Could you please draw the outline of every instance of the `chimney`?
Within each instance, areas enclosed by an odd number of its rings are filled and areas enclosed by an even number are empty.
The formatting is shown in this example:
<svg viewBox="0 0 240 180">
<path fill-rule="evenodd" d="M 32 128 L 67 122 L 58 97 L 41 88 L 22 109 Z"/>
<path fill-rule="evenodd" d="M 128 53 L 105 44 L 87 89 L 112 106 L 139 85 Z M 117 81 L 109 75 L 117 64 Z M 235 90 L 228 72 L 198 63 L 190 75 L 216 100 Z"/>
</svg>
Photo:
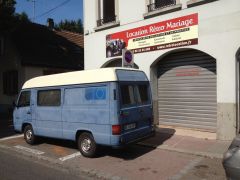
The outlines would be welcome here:
<svg viewBox="0 0 240 180">
<path fill-rule="evenodd" d="M 47 21 L 47 25 L 49 29 L 53 30 L 54 28 L 54 20 L 52 18 L 48 18 Z"/>
</svg>

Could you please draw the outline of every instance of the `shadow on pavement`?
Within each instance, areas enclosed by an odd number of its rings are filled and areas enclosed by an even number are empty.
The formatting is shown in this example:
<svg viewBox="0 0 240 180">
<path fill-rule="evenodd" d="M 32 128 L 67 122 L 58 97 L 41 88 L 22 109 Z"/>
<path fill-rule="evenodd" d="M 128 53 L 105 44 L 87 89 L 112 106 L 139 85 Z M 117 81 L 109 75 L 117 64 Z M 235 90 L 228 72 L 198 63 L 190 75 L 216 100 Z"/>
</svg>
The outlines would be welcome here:
<svg viewBox="0 0 240 180">
<path fill-rule="evenodd" d="M 175 129 L 165 128 L 157 128 L 155 135 L 155 136 L 146 140 L 139 144 L 153 145 L 152 146 L 156 147 L 162 145 L 162 144 L 173 136 L 174 136 L 175 132 L 176 132 Z"/>
<path fill-rule="evenodd" d="M 11 119 L 0 119 L 0 139 L 3 138 L 11 136 L 16 134 L 16 132 L 14 130 L 13 123 Z"/>
<path fill-rule="evenodd" d="M 101 147 L 105 150 L 99 151 L 101 152 L 99 156 L 99 157 L 106 156 L 110 156 L 123 159 L 126 160 L 133 160 L 150 152 L 154 150 L 155 148 L 149 146 L 145 146 L 145 144 L 150 144 L 155 146 L 153 147 L 156 147 L 162 144 L 169 139 L 175 134 L 175 130 L 174 129 L 166 128 L 161 128 L 157 129 L 155 136 L 141 142 L 135 145 L 128 146 L 122 149 L 114 149 L 105 147 Z"/>
<path fill-rule="evenodd" d="M 136 145 L 132 145 L 120 149 L 116 149 L 109 147 L 100 147 L 100 150 L 98 155 L 97 158 L 101 158 L 107 156 L 113 157 L 125 160 L 133 160 L 146 154 L 154 150 L 156 148 L 145 147 Z"/>
<path fill-rule="evenodd" d="M 36 144 L 33 145 L 35 146 L 43 144 L 47 144 L 52 145 L 65 147 L 66 148 L 77 149 L 77 144 L 73 141 L 65 140 L 50 138 L 42 137 L 38 137 Z"/>
<path fill-rule="evenodd" d="M 99 146 L 98 149 L 98 154 L 96 158 L 101 158 L 107 156 L 118 158 L 125 160 L 133 160 L 146 154 L 154 150 L 156 148 L 150 147 L 149 147 L 142 145 L 146 142 L 155 144 L 157 146 L 163 144 L 163 143 L 174 135 L 175 131 L 174 129 L 168 129 L 164 128 L 166 129 L 161 129 L 161 132 L 157 131 L 155 136 L 144 141 L 139 144 L 134 144 L 120 149 L 116 149 L 109 147 L 103 146 Z M 76 143 L 72 141 L 63 140 L 48 138 L 39 138 L 37 143 L 36 146 L 42 144 L 48 144 L 58 146 L 60 146 L 73 149 L 78 149 Z M 164 132 L 167 131 L 168 133 Z"/>
</svg>

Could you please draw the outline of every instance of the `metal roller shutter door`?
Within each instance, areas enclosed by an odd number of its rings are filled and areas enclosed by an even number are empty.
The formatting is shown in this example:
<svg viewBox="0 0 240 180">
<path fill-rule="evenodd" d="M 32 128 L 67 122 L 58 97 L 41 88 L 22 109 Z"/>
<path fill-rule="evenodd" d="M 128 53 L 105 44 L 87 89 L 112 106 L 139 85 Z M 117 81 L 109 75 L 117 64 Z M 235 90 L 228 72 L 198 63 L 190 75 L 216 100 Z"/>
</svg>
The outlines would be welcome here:
<svg viewBox="0 0 240 180">
<path fill-rule="evenodd" d="M 215 132 L 216 130 L 217 113 L 216 90 L 216 60 L 210 56 L 202 52 L 193 50 L 174 53 L 167 56 L 158 63 L 158 99 L 159 123 L 163 125 L 179 126 L 205 130 Z"/>
</svg>

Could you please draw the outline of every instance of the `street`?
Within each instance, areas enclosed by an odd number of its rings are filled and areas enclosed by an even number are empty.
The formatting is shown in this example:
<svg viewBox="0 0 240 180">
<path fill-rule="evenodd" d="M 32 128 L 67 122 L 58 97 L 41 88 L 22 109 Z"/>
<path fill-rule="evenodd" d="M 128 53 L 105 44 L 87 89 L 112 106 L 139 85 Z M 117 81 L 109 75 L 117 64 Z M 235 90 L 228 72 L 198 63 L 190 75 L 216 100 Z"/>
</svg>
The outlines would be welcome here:
<svg viewBox="0 0 240 180">
<path fill-rule="evenodd" d="M 159 179 L 163 180 L 168 179 L 180 179 L 184 180 L 193 179 L 210 179 L 225 180 L 225 174 L 221 162 L 221 158 L 213 158 L 194 155 L 186 153 L 182 153 L 175 151 L 171 151 L 157 148 L 153 148 L 141 145 L 135 145 L 122 149 L 118 150 L 105 147 L 101 148 L 98 157 L 93 159 L 82 157 L 74 143 L 70 141 L 65 141 L 45 138 L 41 138 L 38 144 L 31 146 L 25 143 L 22 135 L 17 134 L 0 140 L 0 175 L 1 179 L 58 179 L 86 179 L 88 178 L 99 179 Z M 166 143 L 161 146 L 166 147 Z M 160 135 L 164 137 L 164 134 Z"/>
<path fill-rule="evenodd" d="M 24 157 L 19 154 L 17 154 L 0 149 L 0 176 L 2 180 L 28 179 L 43 180 L 41 179 L 62 180 L 87 179 L 91 179 L 85 175 L 75 174 L 71 173 L 71 170 L 67 169 L 66 167 L 64 168 L 61 166 L 57 164 L 49 164 L 43 161 L 37 159 L 33 159 L 26 156 L 24 156 Z"/>
</svg>

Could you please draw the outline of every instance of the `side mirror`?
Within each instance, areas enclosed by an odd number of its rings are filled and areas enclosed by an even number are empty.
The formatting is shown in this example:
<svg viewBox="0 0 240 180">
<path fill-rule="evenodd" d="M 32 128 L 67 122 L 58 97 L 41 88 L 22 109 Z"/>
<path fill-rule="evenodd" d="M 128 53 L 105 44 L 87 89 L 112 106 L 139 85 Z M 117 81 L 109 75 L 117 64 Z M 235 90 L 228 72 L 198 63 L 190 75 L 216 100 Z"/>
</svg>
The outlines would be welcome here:
<svg viewBox="0 0 240 180">
<path fill-rule="evenodd" d="M 15 101 L 14 100 L 12 104 L 13 108 L 17 107 L 17 105 Z"/>
</svg>

